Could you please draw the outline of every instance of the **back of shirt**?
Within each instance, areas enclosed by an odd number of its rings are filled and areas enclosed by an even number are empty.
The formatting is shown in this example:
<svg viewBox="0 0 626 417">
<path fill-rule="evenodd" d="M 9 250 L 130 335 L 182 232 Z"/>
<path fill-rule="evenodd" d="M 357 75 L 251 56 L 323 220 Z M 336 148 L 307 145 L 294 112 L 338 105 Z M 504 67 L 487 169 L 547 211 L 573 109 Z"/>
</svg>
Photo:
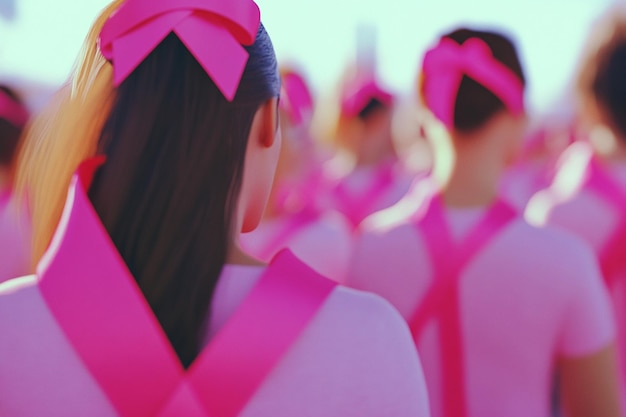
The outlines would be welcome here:
<svg viewBox="0 0 626 417">
<path fill-rule="evenodd" d="M 503 229 L 462 270 L 459 283 L 461 325 L 466 378 L 465 385 L 469 415 L 485 417 L 520 416 L 549 416 L 550 393 L 555 360 L 560 357 L 574 358 L 594 353 L 608 346 L 614 340 L 614 327 L 607 294 L 602 284 L 597 264 L 590 250 L 575 238 L 551 229 L 537 230 L 518 218 Z M 406 319 L 410 321 L 432 282 L 434 269 L 424 240 L 416 226 L 409 221 L 416 208 L 410 209 L 398 207 L 368 219 L 356 243 L 348 283 L 353 287 L 374 292 L 389 300 Z M 431 320 L 417 343 L 428 384 L 433 416 L 442 416 L 441 363 L 447 358 L 441 358 L 437 322 Z M 485 214 L 486 209 L 448 210 L 444 213 L 453 238 L 458 242 Z"/>
<path fill-rule="evenodd" d="M 425 384 L 419 360 L 414 349 L 408 328 L 393 308 L 377 296 L 338 287 L 330 296 L 310 324 L 253 396 L 239 417 L 308 417 L 331 416 L 378 417 L 382 416 L 427 417 L 429 413 Z M 54 417 L 85 415 L 103 417 L 117 416 L 115 410 L 77 355 L 48 309 L 33 276 L 0 285 L 0 404 L 0 414 L 15 417 L 47 416 Z M 232 315 L 263 273 L 264 268 L 225 266 L 217 288 L 207 331 L 207 343 Z"/>
</svg>

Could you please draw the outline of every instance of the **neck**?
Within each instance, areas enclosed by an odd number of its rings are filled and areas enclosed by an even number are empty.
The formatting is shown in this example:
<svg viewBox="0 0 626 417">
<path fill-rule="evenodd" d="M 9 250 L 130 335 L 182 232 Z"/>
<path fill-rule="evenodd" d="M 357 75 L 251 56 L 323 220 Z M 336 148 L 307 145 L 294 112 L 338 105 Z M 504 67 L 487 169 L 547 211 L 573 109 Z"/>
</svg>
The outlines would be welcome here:
<svg viewBox="0 0 626 417">
<path fill-rule="evenodd" d="M 435 149 L 435 164 L 434 175 L 437 182 L 441 185 L 444 199 L 447 206 L 460 208 L 483 207 L 490 205 L 497 198 L 499 181 L 500 177 L 506 166 L 505 147 L 497 145 L 511 139 L 500 129 L 482 130 L 476 134 L 452 134 L 451 146 L 448 150 L 442 149 Z"/>
<path fill-rule="evenodd" d="M 227 256 L 226 263 L 232 265 L 255 266 L 264 266 L 264 263 L 246 254 L 240 247 L 238 242 L 234 242 L 231 246 Z"/>
</svg>

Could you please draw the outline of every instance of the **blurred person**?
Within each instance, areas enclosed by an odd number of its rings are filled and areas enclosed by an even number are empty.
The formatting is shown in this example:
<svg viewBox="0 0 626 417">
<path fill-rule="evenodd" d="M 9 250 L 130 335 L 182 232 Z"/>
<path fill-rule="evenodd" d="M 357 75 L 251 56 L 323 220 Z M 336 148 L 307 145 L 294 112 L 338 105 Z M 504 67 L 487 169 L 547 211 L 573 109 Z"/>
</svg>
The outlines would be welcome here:
<svg viewBox="0 0 626 417">
<path fill-rule="evenodd" d="M 327 203 L 329 207 L 343 213 L 354 229 L 370 214 L 390 206 L 399 201 L 408 191 L 412 178 L 397 154 L 392 135 L 392 126 L 395 97 L 382 87 L 371 70 L 366 68 L 357 68 L 346 76 L 341 90 L 339 116 L 334 141 L 338 151 L 336 158 L 327 165 L 327 175 L 334 184 Z"/>
<path fill-rule="evenodd" d="M 526 209 L 527 204 L 536 193 L 550 185 L 554 177 L 557 163 L 561 155 L 565 150 L 576 138 L 574 121 L 565 122 L 548 117 L 540 122 L 524 139 L 520 152 L 513 159 L 502 176 L 499 188 L 499 194 L 517 209 L 522 212 Z"/>
<path fill-rule="evenodd" d="M 526 130 L 527 121 L 524 102 L 525 78 L 514 44 L 502 34 L 461 28 L 444 36 L 424 57 L 419 93 L 436 119 L 426 126 L 435 154 L 433 178 L 417 184 L 400 203 L 365 220 L 355 243 L 355 250 L 347 285 L 387 297 L 409 323 L 424 365 L 433 416 L 457 417 L 474 416 L 487 417 L 550 416 L 554 373 L 559 372 L 563 408 L 572 416 L 620 416 L 615 349 L 615 329 L 608 296 L 591 250 L 575 238 L 558 230 L 533 228 L 498 194 L 498 182 L 512 156 L 516 154 Z"/>
<path fill-rule="evenodd" d="M 214 1 L 202 0 L 130 0 L 113 2 L 98 18 L 88 36 L 73 77 L 28 134 L 17 183 L 27 188 L 33 210 L 34 259 L 39 262 L 36 275 L 6 282 L 0 288 L 0 416 L 276 416 L 429 416 L 422 371 L 406 325 L 390 305 L 378 297 L 335 286 L 285 250 L 267 267 L 243 254 L 237 241 L 240 231 L 250 231 L 258 224 L 267 201 L 281 145 L 277 111 L 280 84 L 275 55 L 256 4 L 249 0 Z"/>
<path fill-rule="evenodd" d="M 25 204 L 21 204 L 19 200 L 14 195 L 14 173 L 16 166 L 16 156 L 21 135 L 24 128 L 29 118 L 29 113 L 25 106 L 15 92 L 7 86 L 0 86 L 0 282 L 29 273 L 30 269 L 30 260 L 29 255 L 30 247 L 28 214 Z"/>
<path fill-rule="evenodd" d="M 268 263 L 281 249 L 289 248 L 295 255 L 321 274 L 341 283 L 345 278 L 351 251 L 352 231 L 350 226 L 342 216 L 331 210 L 325 210 L 320 202 L 328 191 L 329 185 L 322 168 L 324 155 L 310 135 L 311 122 L 314 110 L 314 101 L 306 80 L 298 71 L 288 67 L 281 70 L 282 86 L 279 109 L 283 141 L 271 194 L 262 222 L 254 231 L 241 235 L 242 248 L 249 254 Z"/>
<path fill-rule="evenodd" d="M 578 141 L 569 147 L 560 160 L 557 174 L 552 184 L 532 198 L 525 216 L 532 222 L 541 225 L 549 224 L 570 231 L 587 241 L 593 248 L 599 260 L 605 281 L 611 293 L 617 318 L 623 388 L 626 376 L 626 258 L 623 254 L 626 249 L 626 78 L 626 11 L 622 8 L 612 9 L 595 25 L 585 52 L 578 79 L 578 94 L 580 129 Z M 626 390 L 622 398 L 626 402 Z"/>
</svg>

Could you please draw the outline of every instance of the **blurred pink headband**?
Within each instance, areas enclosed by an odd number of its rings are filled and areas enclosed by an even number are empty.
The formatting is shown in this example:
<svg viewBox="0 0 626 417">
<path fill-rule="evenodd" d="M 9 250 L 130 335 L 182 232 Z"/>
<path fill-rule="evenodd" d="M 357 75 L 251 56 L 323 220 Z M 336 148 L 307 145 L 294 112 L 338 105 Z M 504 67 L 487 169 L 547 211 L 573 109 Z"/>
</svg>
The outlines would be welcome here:
<svg viewBox="0 0 626 417">
<path fill-rule="evenodd" d="M 4 119 L 17 128 L 23 128 L 29 120 L 29 113 L 23 105 L 17 102 L 5 92 L 0 89 L 0 119 Z"/>
<path fill-rule="evenodd" d="M 394 97 L 389 93 L 385 91 L 374 81 L 370 80 L 347 94 L 345 96 L 342 101 L 341 106 L 342 113 L 346 116 L 353 117 L 359 114 L 367 105 L 372 99 L 376 99 L 385 105 L 389 106 L 393 103 Z"/>
<path fill-rule="evenodd" d="M 292 120 L 294 124 L 299 125 L 305 120 L 305 117 L 313 112 L 313 100 L 309 89 L 304 79 L 298 74 L 293 72 L 289 72 L 282 77 L 282 90 L 280 102 L 280 107 Z"/>
<path fill-rule="evenodd" d="M 100 48 L 103 55 L 114 63 L 114 85 L 119 86 L 160 43 L 171 33 L 175 33 L 193 55 L 229 101 L 233 100 L 249 56 L 243 45 L 253 45 L 260 25 L 260 10 L 253 0 L 128 0 L 107 21 L 100 34 Z"/>
<path fill-rule="evenodd" d="M 468 76 L 485 87 L 501 100 L 512 114 L 520 115 L 524 110 L 524 88 L 520 79 L 507 67 L 502 63 L 494 58 L 488 45 L 480 39 L 472 38 L 460 45 L 450 38 L 443 38 L 437 46 L 426 53 L 423 64 L 424 80 L 424 97 L 427 105 L 434 115 L 444 123 L 450 130 L 454 125 L 454 110 L 457 93 L 464 75 Z"/>
</svg>

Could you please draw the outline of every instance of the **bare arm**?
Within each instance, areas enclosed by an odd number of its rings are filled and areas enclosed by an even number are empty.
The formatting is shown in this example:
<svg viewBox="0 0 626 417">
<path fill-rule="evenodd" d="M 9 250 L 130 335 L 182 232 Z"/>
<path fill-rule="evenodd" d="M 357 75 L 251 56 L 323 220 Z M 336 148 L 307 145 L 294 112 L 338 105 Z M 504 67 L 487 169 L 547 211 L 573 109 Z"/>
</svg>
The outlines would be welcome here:
<svg viewBox="0 0 626 417">
<path fill-rule="evenodd" d="M 613 344 L 608 347 L 592 355 L 579 358 L 564 358 L 559 361 L 559 368 L 562 404 L 568 417 L 620 417 L 624 414 L 621 408 L 617 355 L 615 345 Z"/>
</svg>

